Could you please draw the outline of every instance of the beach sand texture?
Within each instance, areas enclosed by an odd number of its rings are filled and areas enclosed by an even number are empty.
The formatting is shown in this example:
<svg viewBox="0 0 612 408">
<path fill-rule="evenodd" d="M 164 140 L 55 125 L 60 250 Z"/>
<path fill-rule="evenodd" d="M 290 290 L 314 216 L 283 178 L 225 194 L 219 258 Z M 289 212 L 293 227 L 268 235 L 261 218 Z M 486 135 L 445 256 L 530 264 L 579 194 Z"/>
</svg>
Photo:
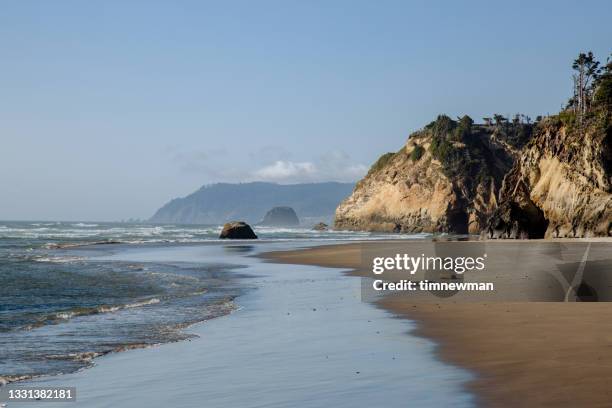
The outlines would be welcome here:
<svg viewBox="0 0 612 408">
<path fill-rule="evenodd" d="M 403 295 L 388 295 L 376 302 L 382 307 L 419 323 L 417 333 L 439 343 L 438 355 L 444 360 L 473 370 L 478 375 L 467 386 L 475 392 L 483 406 L 502 407 L 610 407 L 612 403 L 612 303 L 564 302 L 559 296 L 559 284 L 550 291 L 542 294 L 550 302 L 509 301 L 492 298 L 488 301 L 481 302 L 473 298 L 464 301 L 452 298 L 444 299 Z M 386 242 L 382 243 L 357 243 L 267 254 L 268 259 L 275 262 L 315 265 L 354 269 L 352 274 L 371 277 L 372 273 L 364 267 L 362 259 L 364 251 L 373 253 L 394 250 L 401 251 L 411 247 L 416 250 L 429 243 Z M 514 242 L 508 243 L 498 242 L 485 244 L 489 259 L 495 256 L 495 251 L 523 251 L 518 246 L 522 245 L 531 252 L 531 260 L 522 259 L 515 253 L 501 254 L 516 259 L 501 270 L 502 261 L 487 279 L 501 285 L 506 296 L 531 286 L 530 279 L 539 280 L 520 262 L 536 262 L 545 268 L 549 265 L 551 248 L 557 248 L 555 242 Z M 612 242 L 603 240 L 591 248 L 601 270 L 612 266 L 606 256 L 612 253 Z M 579 256 L 587 242 L 575 241 L 579 246 L 571 248 Z M 602 281 L 602 273 L 598 274 L 595 280 Z M 538 290 L 545 292 L 546 286 L 540 286 Z M 563 248 L 570 241 L 562 241 Z M 516 293 L 517 300 L 524 294 Z M 455 245 L 466 245 L 458 241 Z"/>
</svg>

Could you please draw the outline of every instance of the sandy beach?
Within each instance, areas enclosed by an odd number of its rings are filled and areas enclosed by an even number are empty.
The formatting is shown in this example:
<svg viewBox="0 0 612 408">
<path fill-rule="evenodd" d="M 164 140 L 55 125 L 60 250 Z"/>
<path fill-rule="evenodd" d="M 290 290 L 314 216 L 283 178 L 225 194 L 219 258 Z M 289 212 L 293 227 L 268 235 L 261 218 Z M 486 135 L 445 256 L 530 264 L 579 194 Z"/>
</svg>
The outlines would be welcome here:
<svg viewBox="0 0 612 408">
<path fill-rule="evenodd" d="M 612 382 L 612 309 L 611 303 L 563 302 L 552 289 L 540 291 L 539 296 L 548 296 L 548 302 L 508 301 L 507 296 L 521 297 L 526 282 L 539 279 L 528 265 L 520 268 L 522 251 L 531 251 L 531 260 L 546 266 L 549 254 L 560 249 L 567 258 L 567 240 L 558 244 L 542 242 L 515 242 L 505 262 L 500 261 L 495 271 L 487 277 L 501 286 L 506 298 L 468 301 L 441 299 L 432 302 L 416 297 L 389 295 L 376 302 L 379 306 L 400 316 L 418 322 L 417 333 L 438 343 L 437 355 L 443 360 L 469 369 L 477 375 L 466 386 L 479 397 L 481 405 L 494 407 L 575 406 L 608 407 L 612 398 L 609 386 Z M 387 250 L 394 245 L 398 248 L 417 248 L 424 243 L 388 243 L 358 243 L 319 247 L 297 251 L 269 253 L 265 255 L 268 260 L 275 262 L 325 266 L 339 268 L 352 268 L 352 275 L 372 277 L 371 272 L 363 266 L 363 251 Z M 602 254 L 610 253 L 610 240 L 603 240 L 591 249 L 596 259 L 592 262 L 605 268 L 611 265 Z M 508 253 L 508 246 L 496 243 L 486 244 L 486 250 L 491 254 L 498 250 Z"/>
</svg>

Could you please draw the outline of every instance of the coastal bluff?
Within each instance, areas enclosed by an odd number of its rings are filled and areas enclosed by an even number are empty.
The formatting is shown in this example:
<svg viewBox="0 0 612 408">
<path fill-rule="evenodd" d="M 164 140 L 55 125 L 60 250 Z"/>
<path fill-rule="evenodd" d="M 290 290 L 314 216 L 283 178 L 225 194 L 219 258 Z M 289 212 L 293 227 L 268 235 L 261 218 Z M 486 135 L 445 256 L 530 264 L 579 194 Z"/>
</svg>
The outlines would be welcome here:
<svg viewBox="0 0 612 408">
<path fill-rule="evenodd" d="M 447 116 L 441 115 L 423 129 L 411 134 L 406 144 L 398 152 L 383 154 L 371 168 L 366 176 L 358 182 L 353 192 L 336 210 L 335 229 L 416 233 L 420 232 L 477 233 L 485 226 L 489 215 L 497 204 L 496 199 L 503 177 L 512 166 L 520 148 L 532 130 L 532 125 L 519 124 L 509 132 L 491 125 L 476 125 L 467 115 L 456 122 Z"/>
<path fill-rule="evenodd" d="M 443 114 L 423 129 L 412 134 L 400 151 L 382 155 L 363 179 L 358 182 L 352 194 L 336 208 L 335 229 L 416 233 L 420 232 L 470 234 L 478 234 L 486 238 L 543 238 L 612 236 L 612 130 L 596 120 L 585 121 L 579 126 L 561 114 L 530 122 L 518 116 L 511 120 L 489 120 L 482 124 L 476 124 L 467 116 L 454 121 Z"/>
<path fill-rule="evenodd" d="M 583 124 L 584 131 L 580 132 L 574 127 L 566 125 L 556 116 L 543 121 L 537 134 L 522 151 L 520 157 L 505 177 L 500 193 L 499 203 L 484 233 L 489 238 L 519 238 L 523 237 L 546 238 L 576 238 L 612 236 L 612 133 L 594 122 Z"/>
</svg>

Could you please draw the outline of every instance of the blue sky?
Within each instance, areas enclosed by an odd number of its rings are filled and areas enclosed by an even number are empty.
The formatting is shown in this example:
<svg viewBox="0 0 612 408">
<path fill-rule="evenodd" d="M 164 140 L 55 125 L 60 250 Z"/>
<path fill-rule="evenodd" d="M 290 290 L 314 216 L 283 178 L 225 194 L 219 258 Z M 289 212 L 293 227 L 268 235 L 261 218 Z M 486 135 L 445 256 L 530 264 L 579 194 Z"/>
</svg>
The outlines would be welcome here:
<svg viewBox="0 0 612 408">
<path fill-rule="evenodd" d="M 357 179 L 382 152 L 399 150 L 409 134 L 443 113 L 454 115 L 468 114 L 478 120 L 495 112 L 509 115 L 519 112 L 535 115 L 556 112 L 571 92 L 571 61 L 580 50 L 592 50 L 602 59 L 612 51 L 612 2 L 536 2 L 284 1 L 207 2 L 203 1 L 3 1 L 0 7 L 0 143 L 0 219 L 118 220 L 130 217 L 147 217 L 170 198 L 190 193 L 206 182 L 264 180 L 290 182 Z"/>
</svg>

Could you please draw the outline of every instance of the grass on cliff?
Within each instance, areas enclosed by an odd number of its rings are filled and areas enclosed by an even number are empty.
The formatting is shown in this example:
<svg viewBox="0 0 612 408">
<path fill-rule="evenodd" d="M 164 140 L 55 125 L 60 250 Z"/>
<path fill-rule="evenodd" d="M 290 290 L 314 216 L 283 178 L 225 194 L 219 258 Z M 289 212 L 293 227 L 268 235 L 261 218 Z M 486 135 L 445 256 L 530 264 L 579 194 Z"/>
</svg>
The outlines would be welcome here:
<svg viewBox="0 0 612 408">
<path fill-rule="evenodd" d="M 410 155 L 411 160 L 414 162 L 420 160 L 423 155 L 425 151 L 425 149 L 421 146 L 416 144 Z"/>
<path fill-rule="evenodd" d="M 509 145 L 518 147 L 524 145 L 532 136 L 533 128 L 531 124 L 520 123 L 516 121 L 501 120 L 501 116 L 497 115 L 498 125 L 475 125 L 473 120 L 467 115 L 455 120 L 445 115 L 440 115 L 437 119 L 429 124 L 421 131 L 414 133 L 411 137 L 424 136 L 431 140 L 429 149 L 433 157 L 441 163 L 444 174 L 451 179 L 460 181 L 465 185 L 471 188 L 483 182 L 494 180 L 500 181 L 512 162 L 508 154 L 500 149 L 491 149 L 488 137 L 493 133 Z M 413 162 L 419 161 L 425 153 L 425 148 L 420 145 L 416 145 L 410 154 L 406 154 L 404 148 L 397 152 L 389 152 L 381 155 L 375 163 L 370 168 L 366 177 L 374 174 L 387 167 L 392 160 L 402 153 Z"/>
<path fill-rule="evenodd" d="M 368 176 L 377 172 L 386 166 L 395 155 L 397 153 L 393 152 L 389 152 L 380 156 L 378 160 L 371 166 L 367 174 Z"/>
<path fill-rule="evenodd" d="M 551 143 L 559 156 L 570 162 L 581 155 L 585 139 L 589 134 L 593 140 L 599 140 L 603 145 L 600 159 L 604 168 L 609 173 L 612 169 L 612 110 L 609 106 L 603 108 L 593 109 L 581 115 L 577 114 L 570 109 L 564 110 L 555 115 L 550 116 L 541 121 L 538 125 L 536 132 L 538 135 L 545 134 L 554 135 L 559 133 L 563 129 L 565 136 L 560 144 L 555 137 L 541 139 L 546 143 Z"/>
</svg>

